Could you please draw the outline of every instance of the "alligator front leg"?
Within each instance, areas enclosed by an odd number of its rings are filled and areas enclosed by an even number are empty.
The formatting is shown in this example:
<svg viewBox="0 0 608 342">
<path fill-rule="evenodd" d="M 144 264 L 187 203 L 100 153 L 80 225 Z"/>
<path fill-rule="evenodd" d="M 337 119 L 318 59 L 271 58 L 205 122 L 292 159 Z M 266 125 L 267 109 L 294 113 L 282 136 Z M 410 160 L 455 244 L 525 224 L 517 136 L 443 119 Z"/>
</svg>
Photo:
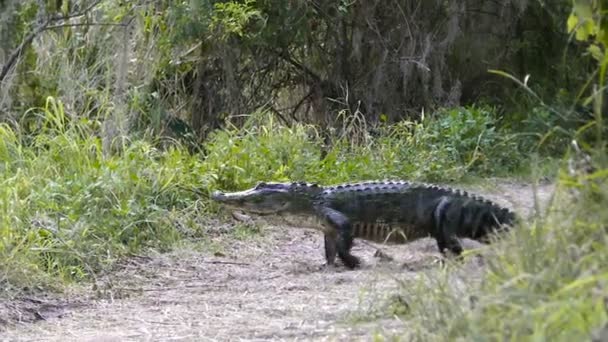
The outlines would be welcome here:
<svg viewBox="0 0 608 342">
<path fill-rule="evenodd" d="M 324 233 L 324 242 L 325 256 L 327 264 L 327 265 L 332 266 L 335 264 L 335 260 L 337 253 L 337 247 L 336 234 L 326 233 Z"/>
<path fill-rule="evenodd" d="M 352 226 L 347 217 L 343 214 L 333 209 L 325 207 L 318 208 L 318 213 L 327 229 L 325 233 L 325 245 L 326 259 L 329 265 L 333 264 L 335 258 L 336 252 L 338 256 L 348 268 L 352 269 L 357 267 L 360 263 L 358 258 L 349 253 L 353 243 Z"/>
</svg>

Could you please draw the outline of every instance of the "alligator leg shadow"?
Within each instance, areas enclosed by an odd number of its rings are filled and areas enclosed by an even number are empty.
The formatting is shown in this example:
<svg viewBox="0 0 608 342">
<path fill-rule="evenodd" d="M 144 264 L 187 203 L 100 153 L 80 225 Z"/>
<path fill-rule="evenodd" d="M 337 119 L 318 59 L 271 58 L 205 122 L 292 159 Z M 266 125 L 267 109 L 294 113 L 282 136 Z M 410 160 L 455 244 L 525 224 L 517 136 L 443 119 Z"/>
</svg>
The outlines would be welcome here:
<svg viewBox="0 0 608 342">
<path fill-rule="evenodd" d="M 373 257 L 377 258 L 382 262 L 389 262 L 394 261 L 394 258 L 382 249 L 374 245 L 369 243 L 364 240 L 359 240 L 359 244 L 360 243 L 369 247 L 375 250 Z"/>
</svg>

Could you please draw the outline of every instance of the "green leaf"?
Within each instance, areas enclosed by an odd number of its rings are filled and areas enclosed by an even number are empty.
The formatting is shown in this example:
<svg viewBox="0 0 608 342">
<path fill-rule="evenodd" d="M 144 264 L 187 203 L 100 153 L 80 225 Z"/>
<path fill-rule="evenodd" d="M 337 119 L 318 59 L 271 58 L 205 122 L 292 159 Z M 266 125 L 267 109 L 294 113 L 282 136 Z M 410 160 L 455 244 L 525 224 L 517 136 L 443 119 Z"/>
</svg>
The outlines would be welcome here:
<svg viewBox="0 0 608 342">
<path fill-rule="evenodd" d="M 582 41 L 586 40 L 595 33 L 595 25 L 593 22 L 589 21 L 585 21 L 576 31 L 576 39 Z"/>
<path fill-rule="evenodd" d="M 598 61 L 600 61 L 604 59 L 604 52 L 598 45 L 594 44 L 593 44 L 589 46 L 587 50 L 592 56 L 592 57 Z"/>
<path fill-rule="evenodd" d="M 567 20 L 567 27 L 569 32 L 575 31 L 575 36 L 577 40 L 582 41 L 586 40 L 591 36 L 598 35 L 600 30 L 599 25 L 595 22 L 593 5 L 591 0 L 575 0 L 572 13 Z"/>
<path fill-rule="evenodd" d="M 579 21 L 578 16 L 574 15 L 576 14 L 571 14 L 568 19 L 567 22 L 567 28 L 568 32 L 572 32 L 576 27 L 577 26 Z"/>
<path fill-rule="evenodd" d="M 579 17 L 584 19 L 585 20 L 592 20 L 593 15 L 592 0 L 575 0 L 574 3 L 573 8 L 573 12 Z"/>
</svg>

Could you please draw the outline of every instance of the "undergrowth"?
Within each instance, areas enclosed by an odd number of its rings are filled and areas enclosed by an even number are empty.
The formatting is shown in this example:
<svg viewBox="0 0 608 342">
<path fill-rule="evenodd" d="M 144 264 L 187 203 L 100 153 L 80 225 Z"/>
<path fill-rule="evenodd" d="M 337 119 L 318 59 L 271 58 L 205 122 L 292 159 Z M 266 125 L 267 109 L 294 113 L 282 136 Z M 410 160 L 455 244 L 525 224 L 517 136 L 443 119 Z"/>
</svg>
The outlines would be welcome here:
<svg viewBox="0 0 608 342">
<path fill-rule="evenodd" d="M 589 155 L 583 154 L 577 144 L 572 144 L 559 173 L 556 192 L 544 212 L 539 212 L 540 205 L 536 202 L 534 216 L 518 223 L 506 237 L 499 242 L 483 248 L 484 267 L 481 274 L 466 274 L 461 264 L 451 264 L 445 270 L 431 272 L 424 278 L 405 282 L 398 300 L 390 300 L 386 309 L 389 315 L 402 316 L 408 323 L 408 331 L 402 332 L 407 341 L 608 341 L 608 210 L 608 158 L 606 153 L 605 94 L 606 73 L 608 69 L 608 37 L 602 29 L 606 19 L 605 3 L 574 0 L 572 13 L 567 24 L 575 39 L 590 44 L 588 51 L 598 64 L 597 73 L 591 76 L 587 85 L 597 82 L 597 86 L 584 99 L 583 103 L 594 105 L 585 124 L 577 129 L 576 136 L 581 138 Z M 514 81 L 538 101 L 543 109 L 532 123 L 551 128 L 541 136 L 536 145 L 546 150 L 562 151 L 571 137 L 570 131 L 553 125 L 552 120 L 566 120 L 571 113 L 564 113 L 549 106 L 527 85 L 527 76 L 523 81 L 503 72 L 493 71 Z M 585 94 L 586 89 L 581 89 L 578 96 Z"/>
<path fill-rule="evenodd" d="M 69 119 L 58 99 L 48 98 L 46 106 L 32 110 L 36 134 L 26 134 L 7 124 L 0 125 L 0 281 L 5 295 L 15 291 L 52 287 L 58 283 L 92 278 L 122 257 L 150 248 L 165 250 L 186 237 L 205 233 L 205 227 L 196 216 L 212 216 L 216 207 L 207 199 L 208 192 L 217 189 L 241 189 L 261 180 L 284 181 L 302 179 L 327 183 L 389 177 L 442 181 L 459 180 L 466 175 L 491 175 L 503 168 L 514 171 L 527 162 L 517 152 L 518 143 L 508 132 L 499 130 L 492 110 L 487 108 L 457 108 L 414 122 L 407 121 L 379 128 L 379 135 L 368 135 L 355 143 L 339 136 L 328 149 L 322 145 L 323 140 L 312 126 L 296 125 L 289 127 L 276 123 L 271 115 L 256 112 L 244 127 L 216 131 L 204 145 L 202 154 L 194 155 L 178 144 L 158 148 L 157 142 L 149 139 L 125 141 L 117 153 L 104 153 L 96 122 Z M 406 317 L 412 327 L 407 339 L 427 340 L 476 339 L 502 340 L 533 336 L 541 340 L 580 338 L 593 333 L 608 321 L 605 296 L 608 279 L 607 222 L 608 191 L 606 184 L 608 169 L 600 167 L 594 173 L 576 178 L 563 178 L 569 189 L 576 189 L 576 201 L 558 197 L 548 215 L 539 215 L 530 227 L 521 227 L 501 243 L 488 247 L 487 270 L 481 283 L 472 282 L 453 287 L 452 268 L 432 279 L 432 289 L 425 283 L 408 284 L 399 302 L 391 304 L 392 312 Z M 249 232 L 236 231 L 236 238 L 248 238 Z M 606 165 L 605 155 L 595 158 Z"/>
<path fill-rule="evenodd" d="M 480 282 L 469 278 L 475 276 L 461 271 L 461 265 L 455 264 L 443 270 L 434 272 L 422 279 L 409 281 L 401 288 L 402 295 L 388 304 L 389 314 L 402 316 L 411 328 L 405 334 L 407 340 L 418 341 L 477 340 L 490 341 L 559 341 L 604 340 L 608 335 L 608 214 L 605 209 L 608 205 L 608 160 L 598 155 L 596 159 L 603 167 L 588 175 L 573 177 L 562 173 L 557 191 L 548 209 L 532 221 L 521 224 L 504 240 L 484 248 L 484 271 Z"/>
<path fill-rule="evenodd" d="M 254 113 L 243 127 L 216 131 L 204 145 L 202 154 L 193 155 L 177 143 L 163 149 L 152 139 L 125 140 L 116 153 L 105 153 L 98 129 L 101 123 L 85 119 L 75 120 L 65 113 L 61 101 L 49 96 L 44 107 L 29 110 L 28 134 L 5 123 L 0 126 L 0 257 L 0 282 L 6 291 L 58 284 L 56 280 L 69 281 L 91 278 L 124 256 L 148 248 L 167 249 L 184 237 L 205 234 L 204 226 L 197 217 L 209 217 L 215 208 L 206 198 L 210 191 L 218 189 L 228 190 L 245 188 L 261 180 L 308 180 L 324 184 L 365 179 L 395 177 L 410 179 L 447 181 L 459 179 L 466 174 L 486 174 L 502 167 L 515 167 L 522 159 L 509 149 L 497 149 L 502 144 L 509 144 L 508 133 L 498 132 L 491 108 L 456 108 L 418 122 L 404 122 L 380 128 L 380 134 L 373 136 L 364 131 L 365 139 L 356 143 L 344 137 L 337 137 L 322 158 L 323 140 L 312 126 L 299 124 L 288 127 L 277 123 L 266 112 Z"/>
<path fill-rule="evenodd" d="M 472 107 L 441 110 L 434 115 L 424 117 L 418 121 L 405 121 L 379 127 L 375 135 L 371 135 L 364 126 L 347 127 L 341 136 L 335 137 L 322 158 L 323 140 L 314 126 L 299 124 L 289 127 L 277 123 L 270 114 L 254 113 L 243 127 L 216 131 L 206 145 L 205 165 L 217 176 L 219 187 L 231 190 L 249 186 L 261 179 L 278 181 L 299 180 L 318 182 L 325 184 L 346 181 L 389 178 L 393 177 L 424 181 L 456 181 L 467 175 L 510 174 L 523 168 L 529 160 L 519 151 L 516 141 L 508 131 L 500 131 L 494 108 Z M 352 136 L 363 137 L 353 141 Z"/>
<path fill-rule="evenodd" d="M 6 291 L 56 284 L 58 280 L 77 280 L 93 275 L 126 254 L 136 252 L 147 247 L 166 249 L 180 238 L 176 221 L 184 217 L 179 212 L 195 208 L 196 195 L 189 188 L 199 188 L 212 181 L 203 173 L 198 172 L 201 166 L 199 160 L 178 147 L 160 151 L 147 141 L 133 141 L 126 144 L 120 154 L 104 155 L 101 140 L 91 127 L 99 126 L 91 122 L 69 120 L 58 101 L 49 97 L 46 108 L 33 109 L 37 118 L 38 134 L 34 136 L 24 135 L 7 124 L 0 125 L 0 231 L 0 283 Z"/>
</svg>

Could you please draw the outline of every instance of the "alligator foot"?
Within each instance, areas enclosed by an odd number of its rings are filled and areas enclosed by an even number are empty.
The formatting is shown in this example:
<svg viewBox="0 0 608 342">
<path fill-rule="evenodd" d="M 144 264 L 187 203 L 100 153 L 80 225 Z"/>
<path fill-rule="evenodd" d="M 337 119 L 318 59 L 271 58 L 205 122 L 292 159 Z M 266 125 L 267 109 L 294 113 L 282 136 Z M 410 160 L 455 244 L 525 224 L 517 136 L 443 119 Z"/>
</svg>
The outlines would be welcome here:
<svg viewBox="0 0 608 342">
<path fill-rule="evenodd" d="M 432 263 L 433 265 L 437 265 L 441 268 L 445 268 L 447 266 L 446 259 L 445 257 L 437 257 Z"/>
<path fill-rule="evenodd" d="M 454 260 L 459 262 L 463 262 L 464 258 L 463 253 L 461 249 L 459 250 L 454 251 L 448 248 L 446 248 L 441 252 L 442 256 L 442 258 L 447 259 Z"/>
<path fill-rule="evenodd" d="M 340 258 L 343 264 L 349 269 L 355 269 L 360 267 L 360 260 L 356 257 L 350 254 L 346 254 L 344 255 L 340 255 Z"/>
<path fill-rule="evenodd" d="M 358 258 L 354 256 L 350 255 L 349 255 L 344 258 L 340 258 L 341 263 L 327 263 L 327 262 L 319 266 L 319 270 L 333 270 L 333 271 L 345 268 L 350 270 L 360 268 L 361 264 Z"/>
<path fill-rule="evenodd" d="M 339 272 L 344 270 L 344 268 L 335 264 L 325 263 L 316 267 L 316 272 L 327 273 L 334 273 Z"/>
<path fill-rule="evenodd" d="M 235 220 L 246 223 L 250 223 L 253 222 L 253 219 L 251 218 L 252 217 L 241 212 L 233 211 L 232 214 L 232 216 Z"/>
</svg>

